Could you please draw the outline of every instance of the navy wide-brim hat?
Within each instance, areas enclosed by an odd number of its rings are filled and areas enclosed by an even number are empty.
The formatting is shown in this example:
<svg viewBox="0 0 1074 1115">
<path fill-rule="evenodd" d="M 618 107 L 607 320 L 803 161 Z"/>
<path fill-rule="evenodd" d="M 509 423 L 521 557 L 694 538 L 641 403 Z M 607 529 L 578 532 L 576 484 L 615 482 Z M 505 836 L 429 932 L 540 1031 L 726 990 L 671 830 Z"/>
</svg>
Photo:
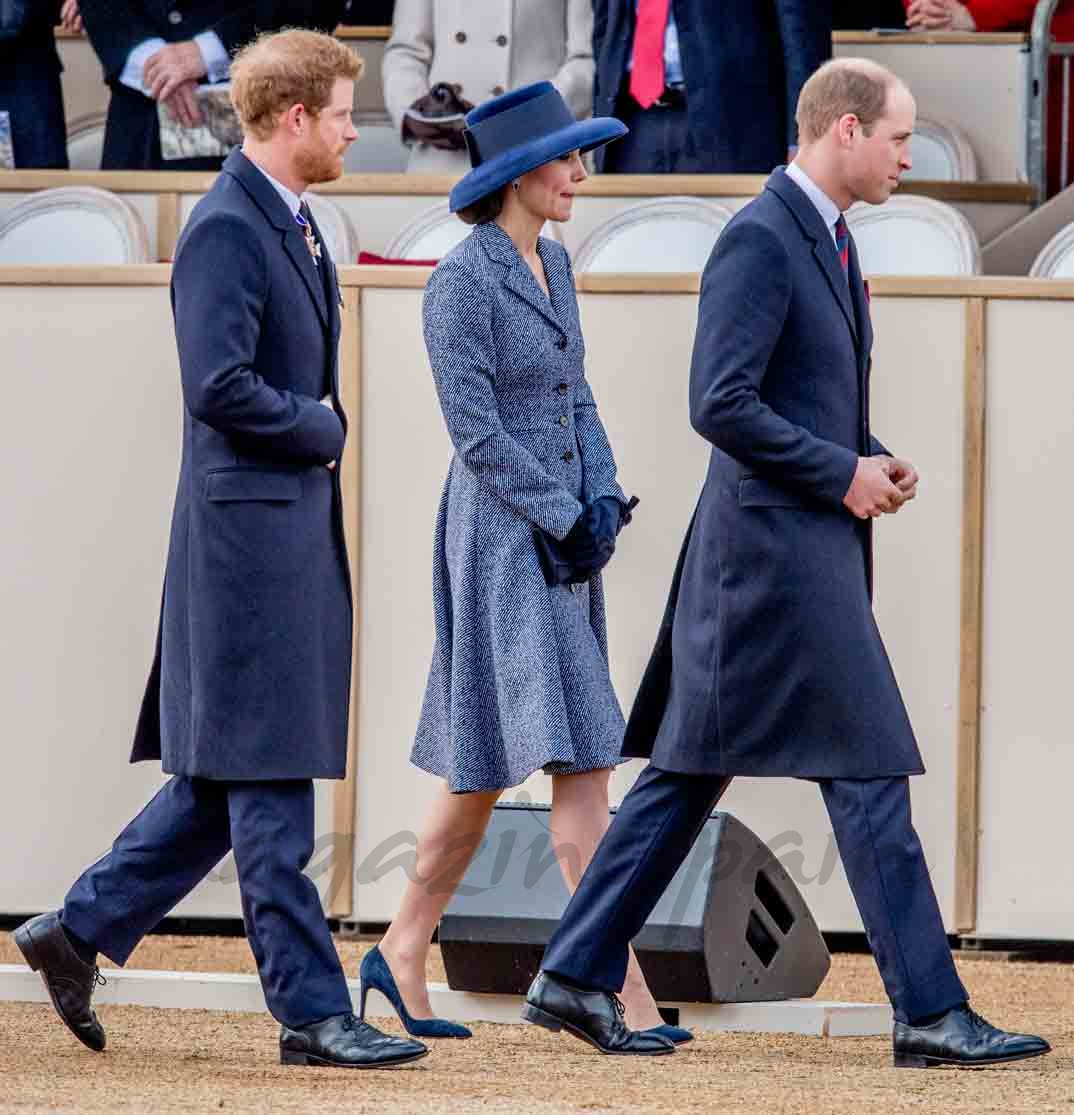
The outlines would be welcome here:
<svg viewBox="0 0 1074 1115">
<path fill-rule="evenodd" d="M 451 191 L 449 205 L 452 213 L 466 208 L 524 174 L 575 150 L 590 151 L 626 134 L 628 129 L 621 121 L 606 116 L 577 122 L 561 95 L 551 82 L 541 81 L 511 91 L 477 106 L 467 114 L 464 136 L 473 168 Z"/>
</svg>

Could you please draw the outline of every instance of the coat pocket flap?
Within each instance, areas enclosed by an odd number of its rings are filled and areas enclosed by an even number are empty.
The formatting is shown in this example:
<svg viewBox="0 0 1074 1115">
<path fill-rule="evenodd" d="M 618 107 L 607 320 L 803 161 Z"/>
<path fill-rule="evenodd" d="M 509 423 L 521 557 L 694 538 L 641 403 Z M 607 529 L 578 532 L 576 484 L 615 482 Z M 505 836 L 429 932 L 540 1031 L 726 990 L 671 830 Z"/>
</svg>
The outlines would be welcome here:
<svg viewBox="0 0 1074 1115">
<path fill-rule="evenodd" d="M 819 502 L 793 492 L 757 477 L 747 477 L 739 481 L 738 502 L 741 507 L 761 507 L 794 508 L 806 510 L 821 510 L 822 506 Z"/>
<path fill-rule="evenodd" d="M 236 469 L 208 473 L 206 480 L 206 497 L 212 502 L 251 501 L 274 501 L 291 502 L 301 498 L 302 484 L 298 474 L 247 469 Z"/>
</svg>

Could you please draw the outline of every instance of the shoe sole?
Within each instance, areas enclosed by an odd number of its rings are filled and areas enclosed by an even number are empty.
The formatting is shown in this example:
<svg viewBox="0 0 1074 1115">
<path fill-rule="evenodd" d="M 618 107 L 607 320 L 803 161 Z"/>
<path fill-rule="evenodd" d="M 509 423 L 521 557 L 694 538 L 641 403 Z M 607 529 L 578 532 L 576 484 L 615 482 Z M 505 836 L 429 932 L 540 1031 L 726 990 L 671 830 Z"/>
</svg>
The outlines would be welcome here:
<svg viewBox="0 0 1074 1115">
<path fill-rule="evenodd" d="M 54 1009 L 71 1033 L 87 1048 L 94 1052 L 102 1052 L 104 1048 L 103 1044 L 99 1047 L 89 1042 L 83 1035 L 68 1019 L 58 1003 L 51 986 L 42 968 L 31 933 L 26 927 L 21 927 L 13 933 L 14 941 L 31 969 L 40 975 Z"/>
<path fill-rule="evenodd" d="M 280 1064 L 289 1066 L 320 1067 L 351 1069 L 388 1069 L 412 1063 L 423 1058 L 430 1053 L 427 1049 L 409 1056 L 386 1062 L 356 1063 L 342 1063 L 299 1051 L 280 1049 Z"/>
<path fill-rule="evenodd" d="M 1008 1064 L 1041 1056 L 1051 1052 L 1050 1048 L 1035 1052 L 985 1060 L 967 1061 L 923 1055 L 894 1054 L 894 1067 L 920 1069 L 950 1067 L 969 1069 L 986 1068 Z"/>
<path fill-rule="evenodd" d="M 554 1016 L 531 1004 L 526 1004 L 521 1011 L 523 1019 L 553 1032 L 564 1030 L 606 1055 L 637 1056 L 658 1056 L 673 1053 L 677 1050 L 673 1044 L 663 1048 L 645 1051 L 627 1050 L 613 1050 L 602 1046 L 579 1028 L 568 1022 Z"/>
</svg>

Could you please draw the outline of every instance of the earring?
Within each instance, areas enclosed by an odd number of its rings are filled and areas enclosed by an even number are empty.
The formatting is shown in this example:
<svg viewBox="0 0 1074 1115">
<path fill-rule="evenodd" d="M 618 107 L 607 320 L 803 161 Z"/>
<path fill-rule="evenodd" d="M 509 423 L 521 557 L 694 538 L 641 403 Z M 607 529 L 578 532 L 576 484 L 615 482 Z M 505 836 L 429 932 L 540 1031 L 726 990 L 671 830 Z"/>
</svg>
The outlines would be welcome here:
<svg viewBox="0 0 1074 1115">
<path fill-rule="evenodd" d="M 512 183 L 513 190 L 517 193 L 520 189 L 520 185 L 519 180 L 515 179 Z"/>
</svg>

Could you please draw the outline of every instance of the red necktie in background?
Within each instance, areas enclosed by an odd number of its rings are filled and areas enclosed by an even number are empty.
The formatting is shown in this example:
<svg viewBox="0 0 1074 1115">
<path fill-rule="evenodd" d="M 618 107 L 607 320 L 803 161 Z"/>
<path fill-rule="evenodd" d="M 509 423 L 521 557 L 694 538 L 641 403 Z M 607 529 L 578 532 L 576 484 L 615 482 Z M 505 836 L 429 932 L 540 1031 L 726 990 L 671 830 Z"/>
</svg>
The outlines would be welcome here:
<svg viewBox="0 0 1074 1115">
<path fill-rule="evenodd" d="M 642 108 L 649 108 L 661 95 L 665 87 L 664 42 L 671 0 L 638 0 L 636 23 L 632 57 L 633 64 L 629 84 L 630 93 Z"/>
</svg>

